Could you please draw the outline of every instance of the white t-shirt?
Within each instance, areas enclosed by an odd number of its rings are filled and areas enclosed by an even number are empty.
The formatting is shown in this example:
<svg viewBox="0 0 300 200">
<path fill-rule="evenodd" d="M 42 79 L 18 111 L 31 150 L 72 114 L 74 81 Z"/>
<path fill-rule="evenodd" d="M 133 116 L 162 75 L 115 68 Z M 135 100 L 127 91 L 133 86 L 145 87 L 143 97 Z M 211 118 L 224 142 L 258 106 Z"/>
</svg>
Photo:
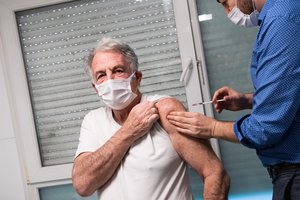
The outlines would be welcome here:
<svg viewBox="0 0 300 200">
<path fill-rule="evenodd" d="M 188 178 L 187 166 L 174 149 L 168 135 L 157 121 L 147 135 L 140 139 L 131 147 L 113 176 L 102 188 L 98 190 L 98 195 L 100 200 L 193 200 Z M 111 109 L 102 107 L 88 113 L 85 117 L 82 124 L 78 147 L 76 156 L 83 152 L 93 152 L 103 145 L 121 127 L 113 118 Z M 164 97 L 156 95 L 154 96 L 143 96 L 141 101 L 153 101 Z"/>
</svg>

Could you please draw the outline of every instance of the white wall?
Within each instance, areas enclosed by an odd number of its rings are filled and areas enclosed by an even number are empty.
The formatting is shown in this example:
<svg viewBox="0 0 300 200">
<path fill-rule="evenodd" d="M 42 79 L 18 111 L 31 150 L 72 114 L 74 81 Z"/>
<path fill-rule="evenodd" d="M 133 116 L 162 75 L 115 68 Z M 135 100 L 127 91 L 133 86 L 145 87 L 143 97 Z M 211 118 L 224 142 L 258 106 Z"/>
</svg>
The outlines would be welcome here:
<svg viewBox="0 0 300 200">
<path fill-rule="evenodd" d="M 0 0 L 0 178 L 0 200 L 29 200 L 28 196 L 27 177 L 27 171 L 25 167 L 23 151 L 20 134 L 24 134 L 19 126 L 19 121 L 16 117 L 21 115 L 17 112 L 16 103 L 16 94 L 20 94 L 25 98 L 29 98 L 22 94 L 28 91 L 24 91 L 20 86 L 20 83 L 25 82 L 24 80 L 19 80 L 19 73 L 24 73 L 17 69 L 23 64 L 20 58 L 20 49 L 18 43 L 18 36 L 16 30 L 16 26 L 14 18 L 14 6 L 17 6 L 23 1 L 19 0 L 12 0 L 8 1 L 4 0 Z"/>
<path fill-rule="evenodd" d="M 25 162 L 24 137 L 28 140 L 34 140 L 29 132 L 32 132 L 34 128 L 32 122 L 30 110 L 30 100 L 27 86 L 25 85 L 26 81 L 24 66 L 22 61 L 20 45 L 18 39 L 17 27 L 14 16 L 14 12 L 16 11 L 44 5 L 56 2 L 60 2 L 62 0 L 0 0 L 0 200 L 32 200 L 37 198 L 32 198 L 32 193 L 34 194 L 38 191 L 33 189 L 27 185 L 29 178 L 28 165 L 33 165 L 32 160 Z M 39 154 L 37 151 L 33 154 Z M 26 127 L 33 127 L 31 129 Z"/>
<path fill-rule="evenodd" d="M 25 199 L 25 189 L 24 187 L 25 183 L 25 179 L 22 173 L 22 169 L 17 147 L 17 143 L 14 131 L 13 125 L 13 121 L 8 93 L 9 88 L 7 82 L 7 77 L 5 71 L 5 65 L 3 57 L 3 53 L 2 42 L 0 37 L 0 178 L 0 200 L 21 200 Z"/>
<path fill-rule="evenodd" d="M 0 69 L 0 178 L 0 200 L 25 200 L 27 195 L 25 174 L 24 165 L 22 161 L 22 157 L 20 153 L 21 149 L 19 148 L 20 144 L 16 136 L 16 121 L 15 117 L 13 110 L 11 83 L 8 72 L 10 60 L 14 60 L 14 55 L 9 55 L 4 47 L 7 43 L 7 35 L 12 34 L 7 26 L 9 22 L 8 18 L 4 17 L 8 12 L 7 6 L 0 0 Z"/>
</svg>

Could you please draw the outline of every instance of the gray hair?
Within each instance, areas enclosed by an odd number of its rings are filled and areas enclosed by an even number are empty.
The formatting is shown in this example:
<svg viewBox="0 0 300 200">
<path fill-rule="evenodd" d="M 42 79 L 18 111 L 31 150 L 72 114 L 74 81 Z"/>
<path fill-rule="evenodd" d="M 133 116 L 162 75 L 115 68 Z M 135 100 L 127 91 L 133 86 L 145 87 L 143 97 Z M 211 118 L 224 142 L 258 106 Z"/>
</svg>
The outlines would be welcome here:
<svg viewBox="0 0 300 200">
<path fill-rule="evenodd" d="M 98 43 L 95 48 L 91 50 L 88 56 L 86 57 L 85 62 L 85 69 L 86 73 L 90 76 L 91 79 L 94 83 L 91 67 L 92 62 L 95 55 L 98 51 L 115 51 L 121 54 L 125 57 L 127 61 L 130 65 L 132 72 L 137 71 L 138 69 L 138 60 L 137 56 L 132 48 L 128 45 L 116 39 L 108 38 L 104 37 Z"/>
</svg>

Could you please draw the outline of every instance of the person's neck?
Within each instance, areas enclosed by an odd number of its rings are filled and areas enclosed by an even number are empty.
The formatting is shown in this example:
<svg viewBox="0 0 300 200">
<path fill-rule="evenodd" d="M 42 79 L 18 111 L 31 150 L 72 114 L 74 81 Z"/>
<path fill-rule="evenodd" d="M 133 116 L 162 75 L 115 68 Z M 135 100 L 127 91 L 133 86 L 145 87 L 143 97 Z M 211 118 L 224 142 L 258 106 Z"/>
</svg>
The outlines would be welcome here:
<svg viewBox="0 0 300 200">
<path fill-rule="evenodd" d="M 261 12 L 262 9 L 264 5 L 267 0 L 254 0 L 256 9 L 259 11 L 257 12 Z"/>
<path fill-rule="evenodd" d="M 112 110 L 112 113 L 113 117 L 118 124 L 122 125 L 124 123 L 128 116 L 130 112 L 133 107 L 141 102 L 141 98 L 142 96 L 140 92 L 138 91 L 137 97 L 125 108 L 121 110 Z"/>
</svg>

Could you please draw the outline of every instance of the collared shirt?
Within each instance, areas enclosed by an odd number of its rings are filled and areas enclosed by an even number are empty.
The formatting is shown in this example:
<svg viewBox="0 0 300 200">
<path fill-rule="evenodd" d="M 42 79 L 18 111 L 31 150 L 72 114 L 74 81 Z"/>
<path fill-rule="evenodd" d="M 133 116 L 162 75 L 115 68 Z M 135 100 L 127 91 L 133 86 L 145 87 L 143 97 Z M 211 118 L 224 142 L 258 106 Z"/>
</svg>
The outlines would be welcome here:
<svg viewBox="0 0 300 200">
<path fill-rule="evenodd" d="M 253 108 L 251 115 L 247 115 L 242 117 L 235 122 L 234 129 L 236 135 L 243 145 L 255 149 L 264 166 L 268 166 L 283 163 L 300 163 L 300 0 L 267 0 L 259 16 L 260 26 L 255 43 L 254 42 L 251 69 L 251 76 L 254 87 Z"/>
</svg>

